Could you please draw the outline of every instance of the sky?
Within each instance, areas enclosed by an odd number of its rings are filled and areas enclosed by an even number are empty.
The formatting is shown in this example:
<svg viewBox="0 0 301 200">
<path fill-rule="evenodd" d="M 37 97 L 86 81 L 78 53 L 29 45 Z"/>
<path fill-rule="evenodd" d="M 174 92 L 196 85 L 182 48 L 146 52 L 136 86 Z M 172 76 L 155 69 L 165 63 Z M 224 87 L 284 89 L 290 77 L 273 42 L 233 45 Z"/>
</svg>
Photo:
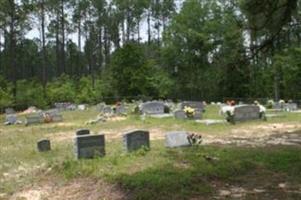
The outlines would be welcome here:
<svg viewBox="0 0 301 200">
<path fill-rule="evenodd" d="M 39 26 L 37 20 L 35 26 L 35 27 L 25 35 L 25 37 L 30 39 L 37 38 L 41 38 L 40 35 L 41 34 L 38 28 L 37 27 Z M 143 41 L 147 41 L 148 36 L 147 31 L 147 22 L 145 18 L 141 23 L 140 26 L 140 36 L 142 40 Z M 69 34 L 68 33 L 67 38 L 72 40 L 73 42 L 77 44 L 78 38 L 78 34 L 76 33 L 72 33 L 74 34 Z M 179 11 L 181 7 L 183 0 L 175 0 L 176 6 L 177 11 Z M 86 41 L 85 40 L 84 36 L 83 38 L 82 36 L 82 42 Z M 154 34 L 156 34 L 155 32 Z"/>
</svg>

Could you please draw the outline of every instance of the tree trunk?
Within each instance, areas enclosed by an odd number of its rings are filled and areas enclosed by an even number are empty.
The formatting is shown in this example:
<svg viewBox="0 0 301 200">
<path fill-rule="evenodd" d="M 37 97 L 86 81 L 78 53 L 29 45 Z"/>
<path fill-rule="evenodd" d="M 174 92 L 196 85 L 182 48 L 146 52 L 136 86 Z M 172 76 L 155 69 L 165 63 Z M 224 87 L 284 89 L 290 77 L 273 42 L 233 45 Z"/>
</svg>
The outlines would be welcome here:
<svg viewBox="0 0 301 200">
<path fill-rule="evenodd" d="M 138 39 L 138 43 L 140 43 L 140 18 L 138 18 L 137 22 L 138 20 L 137 25 Z"/>
<path fill-rule="evenodd" d="M 126 16 L 127 25 L 126 40 L 129 41 L 130 40 L 131 26 L 131 22 L 129 9 L 127 9 Z"/>
<path fill-rule="evenodd" d="M 56 9 L 56 34 L 55 32 L 56 36 L 56 76 L 60 76 L 61 74 L 61 59 L 60 48 L 59 31 L 60 27 L 59 22 L 59 11 L 60 10 Z"/>
<path fill-rule="evenodd" d="M 61 49 L 62 58 L 62 69 L 63 73 L 66 73 L 65 58 L 65 24 L 64 9 L 64 0 L 61 0 L 61 25 L 62 31 L 61 29 L 62 33 L 61 32 L 62 36 Z"/>
<path fill-rule="evenodd" d="M 124 45 L 125 43 L 125 20 L 122 20 L 122 41 Z"/>
<path fill-rule="evenodd" d="M 148 43 L 150 46 L 151 40 L 151 26 L 150 22 L 151 12 L 149 9 L 147 17 L 148 31 Z"/>
<path fill-rule="evenodd" d="M 82 31 L 81 28 L 81 16 L 79 16 L 78 25 L 78 49 L 77 58 L 78 62 L 76 66 L 77 71 L 76 73 L 79 78 L 81 75 L 83 70 L 82 67 L 80 59 L 81 51 L 82 47 L 81 46 L 81 34 L 82 36 L 81 31 Z"/>
<path fill-rule="evenodd" d="M 16 59 L 16 55 L 15 57 L 16 49 L 16 40 L 15 25 L 16 15 L 15 1 L 13 0 L 9 0 L 10 8 L 10 18 L 11 18 L 9 26 L 10 26 L 10 59 L 11 71 L 11 75 L 13 83 L 13 94 L 15 102 L 16 102 L 17 86 L 17 76 Z"/>
<path fill-rule="evenodd" d="M 47 57 L 46 52 L 46 48 L 45 31 L 45 7 L 44 9 L 45 4 L 44 0 L 41 0 L 41 21 L 42 39 L 42 51 L 43 56 L 42 71 L 42 77 L 43 83 L 44 93 L 46 92 L 45 90 L 47 82 L 47 69 L 46 65 L 47 61 L 46 62 Z"/>
<path fill-rule="evenodd" d="M 99 31 L 98 38 L 99 54 L 98 61 L 98 65 L 100 70 L 104 70 L 102 69 L 103 63 L 103 47 L 102 32 L 102 27 L 100 27 L 98 33 Z"/>
</svg>

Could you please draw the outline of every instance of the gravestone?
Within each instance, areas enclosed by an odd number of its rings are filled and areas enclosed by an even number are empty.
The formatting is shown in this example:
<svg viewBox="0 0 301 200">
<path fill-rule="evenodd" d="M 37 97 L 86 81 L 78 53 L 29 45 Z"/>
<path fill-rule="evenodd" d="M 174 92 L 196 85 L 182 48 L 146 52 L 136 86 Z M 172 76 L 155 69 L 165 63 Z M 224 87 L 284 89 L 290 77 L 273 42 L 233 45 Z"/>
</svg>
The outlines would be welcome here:
<svg viewBox="0 0 301 200">
<path fill-rule="evenodd" d="M 184 109 L 186 107 L 190 107 L 196 110 L 197 111 L 203 112 L 204 110 L 204 106 L 203 102 L 193 101 L 185 101 L 181 103 L 181 109 Z"/>
<path fill-rule="evenodd" d="M 123 137 L 123 142 L 125 150 L 129 152 L 140 149 L 141 148 L 144 146 L 145 147 L 150 148 L 150 140 L 149 133 L 148 131 L 140 130 L 136 130 L 124 134 Z"/>
<path fill-rule="evenodd" d="M 44 112 L 43 114 L 44 120 L 45 123 L 54 122 L 62 122 L 63 120 L 63 118 L 61 114 L 57 109 L 52 109 L 54 110 L 49 110 Z"/>
<path fill-rule="evenodd" d="M 5 110 L 5 114 L 10 115 L 11 114 L 15 114 L 15 110 L 12 108 L 6 108 Z"/>
<path fill-rule="evenodd" d="M 76 131 L 76 135 L 78 136 L 85 135 L 89 135 L 90 134 L 90 130 L 88 129 L 80 129 Z"/>
<path fill-rule="evenodd" d="M 97 104 L 97 110 L 100 112 L 102 112 L 104 107 L 105 107 L 105 104 L 101 103 L 99 104 Z"/>
<path fill-rule="evenodd" d="M 86 110 L 86 105 L 82 104 L 78 105 L 77 109 L 78 107 L 78 110 L 82 111 Z"/>
<path fill-rule="evenodd" d="M 182 110 L 178 110 L 174 112 L 174 115 L 176 119 L 186 119 L 187 118 L 186 113 Z"/>
<path fill-rule="evenodd" d="M 33 113 L 25 116 L 26 120 L 25 121 L 25 125 L 37 124 L 42 123 L 44 122 L 44 118 L 42 113 Z"/>
<path fill-rule="evenodd" d="M 102 113 L 107 114 L 112 114 L 113 113 L 113 109 L 109 106 L 105 106 L 102 110 Z"/>
<path fill-rule="evenodd" d="M 46 139 L 43 139 L 37 142 L 37 147 L 39 152 L 43 152 L 50 151 L 51 149 L 51 147 L 50 140 Z"/>
<path fill-rule="evenodd" d="M 174 131 L 172 132 L 168 132 L 165 136 L 165 146 L 168 147 L 172 148 L 179 147 L 184 147 L 191 146 L 191 145 L 188 140 L 188 133 L 184 131 Z"/>
<path fill-rule="evenodd" d="M 284 103 L 280 103 L 276 102 L 278 103 L 273 104 L 273 109 L 278 110 L 283 110 L 284 106 Z"/>
<path fill-rule="evenodd" d="M 142 104 L 141 106 L 141 110 L 143 114 L 148 114 L 152 115 L 159 114 L 164 114 L 164 107 L 165 107 L 164 103 L 156 101 L 152 101 L 154 102 L 147 102 Z"/>
<path fill-rule="evenodd" d="M 195 120 L 200 120 L 202 117 L 202 111 L 198 110 L 196 110 L 194 115 L 193 118 Z"/>
<path fill-rule="evenodd" d="M 79 136 L 76 136 L 75 139 L 75 154 L 77 159 L 85 158 L 88 159 L 95 158 L 93 157 L 105 156 L 105 136 L 103 135 L 83 135 Z"/>
<path fill-rule="evenodd" d="M 17 121 L 17 115 L 15 114 L 6 114 L 5 119 L 5 125 L 11 125 L 16 123 Z"/>
<path fill-rule="evenodd" d="M 71 111 L 76 110 L 77 105 L 76 107 L 76 105 L 69 102 L 59 102 L 54 104 L 55 108 L 61 111 L 62 110 L 66 110 Z"/>
<path fill-rule="evenodd" d="M 251 120 L 260 119 L 260 110 L 259 106 L 253 105 L 239 105 L 234 107 L 234 116 L 233 120 L 236 122 L 245 121 Z"/>
<path fill-rule="evenodd" d="M 286 111 L 294 111 L 298 110 L 298 107 L 296 103 L 288 103 L 284 104 L 283 110 L 284 109 Z"/>
<path fill-rule="evenodd" d="M 115 113 L 119 115 L 123 115 L 127 113 L 127 110 L 124 105 L 118 105 L 120 106 L 116 106 Z"/>
</svg>

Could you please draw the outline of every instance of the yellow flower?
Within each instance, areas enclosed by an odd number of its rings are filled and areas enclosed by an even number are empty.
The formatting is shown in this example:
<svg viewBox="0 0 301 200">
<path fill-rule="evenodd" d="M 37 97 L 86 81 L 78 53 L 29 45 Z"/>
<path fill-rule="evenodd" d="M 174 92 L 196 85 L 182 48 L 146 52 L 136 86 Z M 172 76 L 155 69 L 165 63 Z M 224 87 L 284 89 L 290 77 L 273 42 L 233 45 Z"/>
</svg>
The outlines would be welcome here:
<svg viewBox="0 0 301 200">
<path fill-rule="evenodd" d="M 195 114 L 195 109 L 194 109 L 190 107 L 185 106 L 184 109 L 184 111 L 186 114 L 187 115 L 190 117 L 193 117 Z"/>
</svg>

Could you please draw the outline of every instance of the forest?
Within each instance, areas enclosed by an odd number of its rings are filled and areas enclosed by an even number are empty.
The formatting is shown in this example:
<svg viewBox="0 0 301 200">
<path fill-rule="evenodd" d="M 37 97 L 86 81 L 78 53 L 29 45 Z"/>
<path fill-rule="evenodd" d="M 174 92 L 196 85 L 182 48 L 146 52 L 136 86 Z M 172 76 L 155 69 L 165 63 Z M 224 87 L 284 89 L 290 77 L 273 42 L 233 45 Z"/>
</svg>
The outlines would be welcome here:
<svg viewBox="0 0 301 200">
<path fill-rule="evenodd" d="M 150 98 L 159 99 L 221 101 L 225 98 L 267 98 L 277 100 L 301 99 L 301 6 L 299 0 L 0 0 L 0 109 L 6 107 L 25 108 L 29 106 L 47 107 L 57 102 L 70 102 L 94 104 L 103 101 L 108 101 Z M 32 38 L 33 32 L 38 32 Z"/>
</svg>

